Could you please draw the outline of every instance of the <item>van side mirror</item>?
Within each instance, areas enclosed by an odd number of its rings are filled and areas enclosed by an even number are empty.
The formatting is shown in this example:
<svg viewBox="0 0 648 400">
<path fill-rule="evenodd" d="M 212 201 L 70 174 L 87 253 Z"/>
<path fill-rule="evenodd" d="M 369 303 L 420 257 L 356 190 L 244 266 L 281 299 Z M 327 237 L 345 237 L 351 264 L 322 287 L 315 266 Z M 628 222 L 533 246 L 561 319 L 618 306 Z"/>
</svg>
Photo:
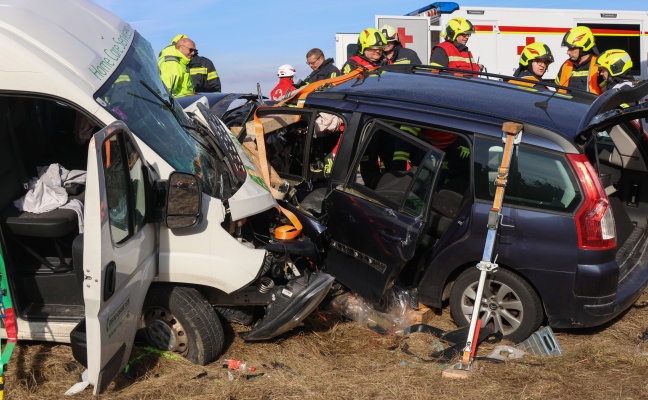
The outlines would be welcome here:
<svg viewBox="0 0 648 400">
<path fill-rule="evenodd" d="M 195 175 L 178 172 L 172 172 L 169 178 L 168 196 L 167 197 L 166 224 L 169 229 L 176 229 L 194 227 L 200 223 L 202 219 L 201 205 L 202 197 L 202 192 L 200 183 Z"/>
</svg>

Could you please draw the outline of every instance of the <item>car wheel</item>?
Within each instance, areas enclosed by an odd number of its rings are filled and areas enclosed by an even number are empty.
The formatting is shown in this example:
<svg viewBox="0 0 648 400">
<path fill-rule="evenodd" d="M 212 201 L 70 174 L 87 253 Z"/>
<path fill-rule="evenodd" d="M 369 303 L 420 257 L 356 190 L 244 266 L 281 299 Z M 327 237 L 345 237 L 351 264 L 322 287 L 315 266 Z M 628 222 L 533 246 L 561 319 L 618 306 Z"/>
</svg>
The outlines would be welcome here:
<svg viewBox="0 0 648 400">
<path fill-rule="evenodd" d="M 250 307 L 214 307 L 219 316 L 224 320 L 231 323 L 237 323 L 250 326 L 254 322 L 255 316 L 255 312 L 254 308 Z"/>
<path fill-rule="evenodd" d="M 502 333 L 504 337 L 516 343 L 523 341 L 539 328 L 544 316 L 540 300 L 531 286 L 519 276 L 507 270 L 500 268 L 493 274 L 488 274 L 484 287 L 480 310 L 481 327 L 489 326 Z M 450 293 L 450 310 L 453 319 L 458 326 L 465 326 L 469 325 L 474 307 L 480 272 L 477 268 L 470 268 L 462 273 L 455 282 Z"/>
<path fill-rule="evenodd" d="M 165 285 L 161 286 L 152 286 L 149 290 L 142 310 L 141 331 L 145 340 L 151 345 L 159 349 L 178 353 L 193 363 L 201 365 L 205 365 L 217 359 L 220 355 L 224 346 L 224 337 L 223 328 L 215 310 L 196 289 L 188 287 Z"/>
</svg>

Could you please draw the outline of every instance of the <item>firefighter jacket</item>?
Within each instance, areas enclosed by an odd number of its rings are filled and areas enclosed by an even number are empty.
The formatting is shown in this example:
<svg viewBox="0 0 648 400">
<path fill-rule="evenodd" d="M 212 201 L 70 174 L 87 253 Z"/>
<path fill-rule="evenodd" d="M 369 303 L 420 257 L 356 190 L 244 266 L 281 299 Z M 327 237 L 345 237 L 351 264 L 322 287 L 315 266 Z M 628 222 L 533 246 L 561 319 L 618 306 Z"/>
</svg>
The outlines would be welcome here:
<svg viewBox="0 0 648 400">
<path fill-rule="evenodd" d="M 158 61 L 158 66 L 161 79 L 164 84 L 174 97 L 179 97 L 194 94 L 194 87 L 190 75 L 187 70 L 187 66 L 190 60 L 186 57 L 178 50 L 173 46 L 168 46 L 161 51 Z"/>
<path fill-rule="evenodd" d="M 372 62 L 362 55 L 356 54 L 348 59 L 346 63 L 342 66 L 342 73 L 347 74 L 352 71 L 359 67 L 368 68 L 375 68 L 380 67 L 386 65 L 392 64 L 393 63 L 383 55 L 380 60 L 376 63 Z"/>
<path fill-rule="evenodd" d="M 467 46 L 455 42 L 445 41 L 433 48 L 430 60 L 430 65 L 437 66 L 475 71 L 479 71 L 480 67 L 472 57 L 472 55 Z"/>
<path fill-rule="evenodd" d="M 582 63 L 578 64 L 568 59 L 562 65 L 555 79 L 555 83 L 564 86 L 576 89 L 584 90 L 593 93 L 598 94 L 602 94 L 602 89 L 599 85 L 598 78 L 598 68 L 596 64 L 597 55 L 591 55 L 588 59 Z M 567 92 L 564 90 L 559 90 L 559 92 L 563 93 Z"/>
<path fill-rule="evenodd" d="M 538 89 L 546 89 L 547 87 L 541 84 L 541 78 L 532 72 L 527 70 L 523 70 L 519 68 L 513 74 L 514 78 L 515 77 L 523 78 L 527 80 L 532 80 L 538 83 L 529 82 L 525 81 L 509 80 L 508 82 L 519 86 L 532 87 Z"/>
<path fill-rule="evenodd" d="M 277 100 L 285 95 L 289 92 L 296 90 L 296 88 L 293 84 L 293 79 L 289 77 L 281 77 L 279 81 L 278 85 L 273 88 L 270 94 L 270 100 Z"/>
<path fill-rule="evenodd" d="M 319 68 L 315 70 L 308 76 L 303 80 L 303 84 L 309 84 L 320 80 L 332 78 L 340 75 L 340 71 L 334 64 L 333 58 L 328 58 L 321 64 Z"/>
<path fill-rule="evenodd" d="M 201 56 L 195 55 L 189 62 L 188 66 L 195 92 L 221 92 L 221 84 L 220 79 L 213 63 L 210 59 Z"/>
<path fill-rule="evenodd" d="M 398 42 L 394 47 L 392 55 L 389 59 L 393 64 L 422 64 L 417 54 L 414 50 L 402 47 Z"/>
</svg>

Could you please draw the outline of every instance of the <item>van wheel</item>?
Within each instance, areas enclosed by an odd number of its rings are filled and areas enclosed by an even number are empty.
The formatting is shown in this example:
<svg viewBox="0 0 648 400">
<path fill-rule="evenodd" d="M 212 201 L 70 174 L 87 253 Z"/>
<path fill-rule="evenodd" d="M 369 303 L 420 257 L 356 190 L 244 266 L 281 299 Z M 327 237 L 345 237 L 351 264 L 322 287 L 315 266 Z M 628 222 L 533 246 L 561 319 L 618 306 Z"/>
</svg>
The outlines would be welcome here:
<svg viewBox="0 0 648 400">
<path fill-rule="evenodd" d="M 255 309 L 251 307 L 214 307 L 215 310 L 220 317 L 225 321 L 232 323 L 236 323 L 245 325 L 249 326 L 254 322 L 255 314 Z"/>
<path fill-rule="evenodd" d="M 507 270 L 500 268 L 493 274 L 489 274 L 486 279 L 481 304 L 480 317 L 482 321 L 481 327 L 489 326 L 500 332 L 508 339 L 516 343 L 523 341 L 539 328 L 544 316 L 540 300 L 531 286 L 519 276 Z M 472 316 L 480 274 L 478 268 L 469 268 L 458 277 L 453 286 L 450 295 L 450 309 L 452 318 L 458 326 L 468 326 Z"/>
<path fill-rule="evenodd" d="M 221 323 L 215 310 L 196 289 L 188 287 L 164 285 L 150 287 L 143 307 L 141 321 L 141 332 L 145 340 L 151 345 L 159 349 L 176 352 L 194 364 L 205 365 L 217 359 L 222 352 L 224 345 L 224 335 Z"/>
</svg>

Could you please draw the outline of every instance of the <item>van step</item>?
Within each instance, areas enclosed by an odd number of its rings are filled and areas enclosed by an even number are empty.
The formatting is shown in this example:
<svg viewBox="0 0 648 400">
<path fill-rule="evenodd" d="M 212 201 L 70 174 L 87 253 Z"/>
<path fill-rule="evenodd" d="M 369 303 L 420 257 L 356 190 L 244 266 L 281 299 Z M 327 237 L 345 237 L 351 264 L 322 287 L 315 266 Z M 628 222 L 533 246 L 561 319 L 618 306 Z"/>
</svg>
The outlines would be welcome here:
<svg viewBox="0 0 648 400">
<path fill-rule="evenodd" d="M 43 319 L 54 321 L 61 320 L 77 320 L 83 318 L 85 314 L 83 305 L 63 305 L 49 304 L 45 305 L 32 303 L 20 314 L 22 318 L 27 320 L 36 319 L 42 320 Z"/>
</svg>

